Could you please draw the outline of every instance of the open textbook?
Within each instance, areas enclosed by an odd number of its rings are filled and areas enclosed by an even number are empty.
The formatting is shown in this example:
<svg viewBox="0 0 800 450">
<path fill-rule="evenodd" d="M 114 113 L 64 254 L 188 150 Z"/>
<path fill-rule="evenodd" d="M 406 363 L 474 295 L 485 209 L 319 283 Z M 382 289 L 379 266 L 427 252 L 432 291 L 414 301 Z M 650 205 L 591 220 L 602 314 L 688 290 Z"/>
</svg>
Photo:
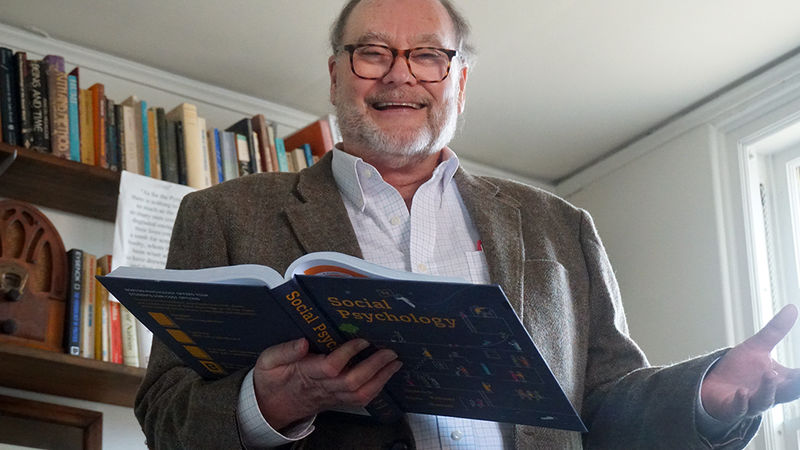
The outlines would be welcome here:
<svg viewBox="0 0 800 450">
<path fill-rule="evenodd" d="M 203 377 L 212 380 L 253 365 L 263 348 L 305 336 L 315 352 L 328 353 L 350 338 L 362 337 L 373 345 L 362 353 L 390 347 L 404 364 L 366 410 L 377 419 L 390 422 L 404 412 L 452 416 L 581 431 L 587 431 L 498 285 L 471 284 L 461 280 L 391 270 L 348 255 L 332 252 L 318 252 L 299 257 L 282 275 L 267 266 L 243 265 L 193 270 L 173 270 L 121 267 L 98 280 L 185 363 Z"/>
</svg>

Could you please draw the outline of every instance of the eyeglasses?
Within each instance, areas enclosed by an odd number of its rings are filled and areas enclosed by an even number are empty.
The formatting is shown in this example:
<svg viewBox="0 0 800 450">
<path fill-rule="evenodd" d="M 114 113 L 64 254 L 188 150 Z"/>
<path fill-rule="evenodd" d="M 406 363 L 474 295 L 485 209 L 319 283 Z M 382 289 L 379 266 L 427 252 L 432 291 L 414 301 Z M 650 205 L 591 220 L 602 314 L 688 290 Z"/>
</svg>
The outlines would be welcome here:
<svg viewBox="0 0 800 450">
<path fill-rule="evenodd" d="M 361 44 L 359 45 L 345 45 L 341 48 L 350 54 L 351 69 L 356 76 L 363 79 L 373 80 L 382 78 L 390 72 L 398 55 L 402 56 L 406 61 L 410 72 L 418 82 L 434 83 L 442 81 L 448 76 L 452 59 L 459 53 L 455 50 L 442 49 L 431 47 L 423 47 L 401 50 L 382 45 L 370 44 Z"/>
</svg>

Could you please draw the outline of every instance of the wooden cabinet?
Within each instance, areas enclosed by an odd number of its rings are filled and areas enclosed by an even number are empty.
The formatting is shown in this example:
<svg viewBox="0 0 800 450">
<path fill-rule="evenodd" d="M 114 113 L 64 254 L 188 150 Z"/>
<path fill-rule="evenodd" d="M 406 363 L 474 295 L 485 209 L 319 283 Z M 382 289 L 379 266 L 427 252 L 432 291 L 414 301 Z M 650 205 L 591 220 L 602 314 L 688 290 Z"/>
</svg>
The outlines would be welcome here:
<svg viewBox="0 0 800 450">
<path fill-rule="evenodd" d="M 16 152 L 16 158 L 4 173 L 0 174 L 0 197 L 12 198 L 51 208 L 109 221 L 115 220 L 120 173 L 0 143 L 0 166 Z M 136 390 L 145 373 L 144 369 L 82 358 L 65 354 L 0 343 L 0 386 L 27 390 L 123 406 L 132 406 Z"/>
</svg>

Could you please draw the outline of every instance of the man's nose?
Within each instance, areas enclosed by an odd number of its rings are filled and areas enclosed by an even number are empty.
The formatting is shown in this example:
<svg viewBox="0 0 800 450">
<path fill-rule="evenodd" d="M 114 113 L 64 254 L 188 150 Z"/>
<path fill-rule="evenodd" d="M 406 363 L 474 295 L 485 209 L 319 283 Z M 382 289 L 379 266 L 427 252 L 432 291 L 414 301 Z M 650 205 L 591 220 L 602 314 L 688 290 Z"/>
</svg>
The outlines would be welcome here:
<svg viewBox="0 0 800 450">
<path fill-rule="evenodd" d="M 399 84 L 409 84 L 414 85 L 418 82 L 411 72 L 407 58 L 400 54 L 398 54 L 394 59 L 393 63 L 389 71 L 381 80 L 386 84 L 394 83 Z"/>
</svg>

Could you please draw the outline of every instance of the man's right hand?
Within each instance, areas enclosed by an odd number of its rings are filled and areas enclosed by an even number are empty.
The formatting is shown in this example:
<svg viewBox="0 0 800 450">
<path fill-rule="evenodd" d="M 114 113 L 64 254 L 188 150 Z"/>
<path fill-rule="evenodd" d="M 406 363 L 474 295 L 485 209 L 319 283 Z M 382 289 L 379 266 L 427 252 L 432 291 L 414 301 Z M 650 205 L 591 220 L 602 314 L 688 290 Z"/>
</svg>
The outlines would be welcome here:
<svg viewBox="0 0 800 450">
<path fill-rule="evenodd" d="M 350 360 L 361 351 L 368 347 L 368 342 L 362 339 L 354 339 L 343 344 L 328 355 L 312 354 L 308 352 L 309 344 L 304 338 L 269 347 L 260 354 L 254 369 L 254 385 L 256 397 L 261 413 L 273 429 L 279 430 L 296 421 L 335 407 L 363 407 L 376 397 L 390 378 L 403 364 L 397 360 L 396 352 L 386 349 L 379 350 L 358 364 L 348 367 Z"/>
</svg>

